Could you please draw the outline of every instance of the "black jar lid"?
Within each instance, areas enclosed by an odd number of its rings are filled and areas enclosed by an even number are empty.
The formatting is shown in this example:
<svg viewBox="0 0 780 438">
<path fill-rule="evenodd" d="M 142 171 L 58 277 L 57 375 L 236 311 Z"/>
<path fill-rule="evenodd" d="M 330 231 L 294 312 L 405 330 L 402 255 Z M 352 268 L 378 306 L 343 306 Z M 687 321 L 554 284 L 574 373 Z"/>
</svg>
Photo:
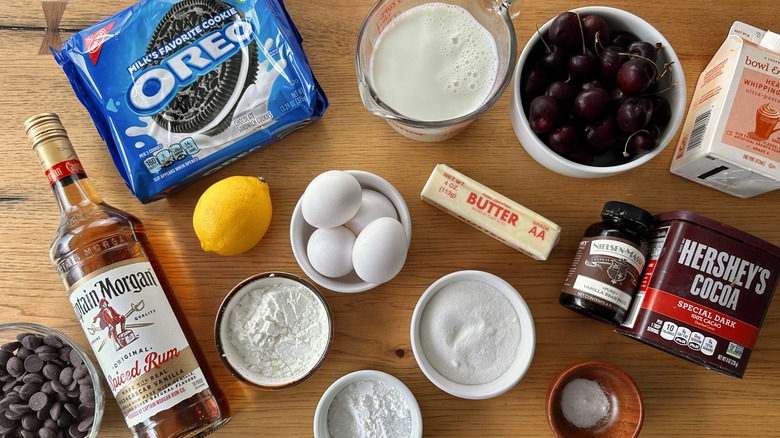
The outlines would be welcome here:
<svg viewBox="0 0 780 438">
<path fill-rule="evenodd" d="M 603 207 L 601 215 L 620 218 L 632 221 L 647 228 L 652 224 L 653 218 L 651 213 L 641 208 L 635 206 L 631 204 L 619 201 L 608 201 Z"/>
</svg>

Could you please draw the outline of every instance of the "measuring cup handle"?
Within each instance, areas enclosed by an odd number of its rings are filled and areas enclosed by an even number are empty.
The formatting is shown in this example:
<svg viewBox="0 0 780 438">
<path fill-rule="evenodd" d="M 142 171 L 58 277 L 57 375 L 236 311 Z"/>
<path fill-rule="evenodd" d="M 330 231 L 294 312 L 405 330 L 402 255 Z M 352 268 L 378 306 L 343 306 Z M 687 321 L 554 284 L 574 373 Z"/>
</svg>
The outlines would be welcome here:
<svg viewBox="0 0 780 438">
<path fill-rule="evenodd" d="M 522 0 L 494 0 L 496 4 L 496 8 L 500 11 L 506 11 L 511 19 L 514 19 L 519 16 L 520 11 L 522 3 Z"/>
</svg>

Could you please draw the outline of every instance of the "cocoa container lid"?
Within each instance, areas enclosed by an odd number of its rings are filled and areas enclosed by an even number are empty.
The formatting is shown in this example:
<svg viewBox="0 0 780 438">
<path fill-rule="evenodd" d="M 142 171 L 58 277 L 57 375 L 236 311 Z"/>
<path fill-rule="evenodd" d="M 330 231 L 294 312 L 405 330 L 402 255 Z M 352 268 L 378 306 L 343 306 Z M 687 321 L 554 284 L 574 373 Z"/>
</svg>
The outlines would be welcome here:
<svg viewBox="0 0 780 438">
<path fill-rule="evenodd" d="M 740 241 L 746 244 L 768 253 L 775 258 L 780 259 L 780 247 L 774 245 L 753 235 L 726 224 L 700 215 L 689 211 L 679 210 L 659 214 L 653 217 L 656 224 L 660 224 L 671 221 L 682 221 L 691 223 L 710 230 L 731 239 Z"/>
<path fill-rule="evenodd" d="M 645 210 L 628 203 L 617 201 L 610 201 L 604 204 L 601 214 L 603 216 L 612 216 L 633 221 L 647 228 L 652 224 L 653 218 L 652 214 Z"/>
</svg>

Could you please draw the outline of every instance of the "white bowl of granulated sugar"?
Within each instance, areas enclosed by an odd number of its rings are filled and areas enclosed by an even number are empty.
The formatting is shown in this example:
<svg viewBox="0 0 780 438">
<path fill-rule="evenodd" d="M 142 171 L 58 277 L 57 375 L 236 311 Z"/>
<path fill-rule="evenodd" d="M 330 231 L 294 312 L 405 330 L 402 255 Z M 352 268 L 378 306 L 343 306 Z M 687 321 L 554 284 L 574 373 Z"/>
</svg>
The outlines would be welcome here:
<svg viewBox="0 0 780 438">
<path fill-rule="evenodd" d="M 240 380 L 259 389 L 272 390 L 288 388 L 304 381 L 314 374 L 323 363 L 329 351 L 333 335 L 333 326 L 331 312 L 323 295 L 310 283 L 294 275 L 278 272 L 256 274 L 241 282 L 228 293 L 219 309 L 215 324 L 215 338 L 220 358 L 227 369 Z"/>
<path fill-rule="evenodd" d="M 418 404 L 414 396 L 404 383 L 392 375 L 377 370 L 362 370 L 350 373 L 336 380 L 323 394 L 316 408 L 313 425 L 314 438 L 367 437 L 372 436 L 422 438 L 422 415 Z"/>
<path fill-rule="evenodd" d="M 432 383 L 449 394 L 466 399 L 485 399 L 501 395 L 515 386 L 522 378 L 530 366 L 535 350 L 535 328 L 529 308 L 517 290 L 501 278 L 487 272 L 470 270 L 451 273 L 434 282 L 421 296 L 412 314 L 410 334 L 414 356 L 421 370 Z"/>
</svg>

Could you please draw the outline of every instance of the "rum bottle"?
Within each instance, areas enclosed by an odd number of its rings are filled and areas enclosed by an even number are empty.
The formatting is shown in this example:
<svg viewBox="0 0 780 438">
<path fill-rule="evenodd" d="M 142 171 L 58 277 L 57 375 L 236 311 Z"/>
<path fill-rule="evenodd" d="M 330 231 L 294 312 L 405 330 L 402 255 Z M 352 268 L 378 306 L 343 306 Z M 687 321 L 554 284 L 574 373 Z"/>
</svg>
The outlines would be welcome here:
<svg viewBox="0 0 780 438">
<path fill-rule="evenodd" d="M 47 177 L 60 208 L 61 222 L 50 248 L 50 258 L 63 282 L 74 310 L 129 427 L 135 437 L 194 437 L 204 435 L 220 427 L 230 419 L 229 407 L 212 374 L 155 255 L 150 246 L 143 226 L 137 218 L 105 203 L 92 186 L 56 114 L 41 114 L 26 120 L 25 126 L 30 142 Z"/>
</svg>

